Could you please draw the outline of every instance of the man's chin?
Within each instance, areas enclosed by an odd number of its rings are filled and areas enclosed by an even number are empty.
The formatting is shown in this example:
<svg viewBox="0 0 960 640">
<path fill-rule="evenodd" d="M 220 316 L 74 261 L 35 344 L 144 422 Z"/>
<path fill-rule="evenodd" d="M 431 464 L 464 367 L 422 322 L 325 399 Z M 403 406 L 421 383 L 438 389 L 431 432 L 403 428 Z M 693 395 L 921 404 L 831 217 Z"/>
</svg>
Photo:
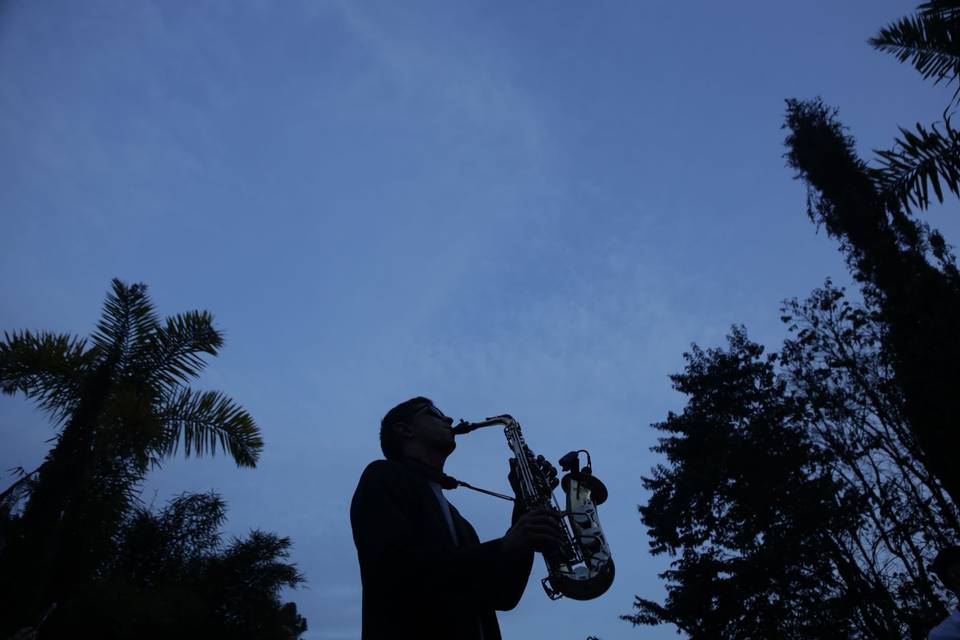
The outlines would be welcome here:
<svg viewBox="0 0 960 640">
<path fill-rule="evenodd" d="M 455 440 L 451 437 L 449 441 L 442 443 L 439 447 L 444 454 L 448 456 L 455 450 L 457 445 Z"/>
</svg>

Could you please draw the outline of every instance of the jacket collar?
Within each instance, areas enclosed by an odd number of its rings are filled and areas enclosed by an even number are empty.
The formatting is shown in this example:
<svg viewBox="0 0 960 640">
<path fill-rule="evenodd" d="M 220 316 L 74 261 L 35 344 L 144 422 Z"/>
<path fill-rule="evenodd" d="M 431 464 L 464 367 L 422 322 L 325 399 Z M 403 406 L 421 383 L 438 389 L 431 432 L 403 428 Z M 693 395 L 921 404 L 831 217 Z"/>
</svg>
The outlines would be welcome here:
<svg viewBox="0 0 960 640">
<path fill-rule="evenodd" d="M 418 475 L 424 478 L 428 481 L 437 483 L 444 489 L 454 489 L 459 485 L 456 479 L 426 465 L 420 461 L 409 458 L 403 458 L 400 462 L 406 467 Z"/>
</svg>

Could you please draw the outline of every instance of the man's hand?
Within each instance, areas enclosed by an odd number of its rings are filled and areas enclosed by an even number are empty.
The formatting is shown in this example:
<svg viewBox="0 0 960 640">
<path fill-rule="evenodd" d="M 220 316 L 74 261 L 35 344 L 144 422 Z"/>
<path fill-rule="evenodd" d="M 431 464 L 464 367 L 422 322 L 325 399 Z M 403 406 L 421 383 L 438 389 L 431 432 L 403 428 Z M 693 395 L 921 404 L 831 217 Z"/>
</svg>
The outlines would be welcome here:
<svg viewBox="0 0 960 640">
<path fill-rule="evenodd" d="M 560 515 L 546 510 L 536 510 L 523 514 L 507 532 L 502 539 L 502 549 L 507 552 L 518 550 L 529 551 L 538 551 L 542 553 L 549 553 L 557 551 L 565 541 L 565 537 L 558 519 Z"/>
<path fill-rule="evenodd" d="M 557 469 L 541 455 L 534 460 L 542 476 L 547 478 L 549 488 L 553 491 L 559 484 Z M 516 458 L 509 458 L 510 469 L 508 475 L 508 481 L 516 496 L 520 496 L 519 482 L 517 472 L 517 462 Z"/>
</svg>

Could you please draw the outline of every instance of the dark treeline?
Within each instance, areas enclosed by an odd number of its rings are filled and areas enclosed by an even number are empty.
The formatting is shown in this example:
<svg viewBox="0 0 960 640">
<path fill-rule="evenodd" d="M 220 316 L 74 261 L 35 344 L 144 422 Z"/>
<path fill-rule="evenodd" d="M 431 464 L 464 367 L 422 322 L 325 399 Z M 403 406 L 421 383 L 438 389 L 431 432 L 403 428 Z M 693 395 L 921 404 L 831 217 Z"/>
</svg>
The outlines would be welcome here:
<svg viewBox="0 0 960 640">
<path fill-rule="evenodd" d="M 855 303 L 829 281 L 805 300 L 788 300 L 782 310 L 789 335 L 778 352 L 768 354 L 739 327 L 732 329 L 726 347 L 686 352 L 686 368 L 671 378 L 676 389 L 688 396 L 684 410 L 653 426 L 663 434 L 654 450 L 666 458 L 643 482 L 651 497 L 639 510 L 650 535 L 652 553 L 672 556 L 671 568 L 663 574 L 669 594 L 662 604 L 637 597 L 634 614 L 622 616 L 637 625 L 673 624 L 690 638 L 922 638 L 948 614 L 949 594 L 927 567 L 940 548 L 960 541 L 957 419 L 960 413 L 960 274 L 943 236 L 917 217 L 933 203 L 960 192 L 960 134 L 952 127 L 949 112 L 960 95 L 960 88 L 939 123 L 903 128 L 891 149 L 878 152 L 873 166 L 861 159 L 835 111 L 819 100 L 787 100 L 787 163 L 807 185 L 809 218 L 837 241 L 862 294 Z M 869 43 L 909 63 L 933 82 L 957 83 L 960 72 L 960 2 L 925 2 L 917 13 L 881 30 Z"/>
<path fill-rule="evenodd" d="M 181 448 L 187 456 L 225 451 L 241 467 L 255 467 L 263 446 L 259 429 L 249 414 L 221 392 L 193 390 L 186 384 L 203 370 L 205 356 L 215 356 L 224 342 L 208 312 L 189 312 L 160 320 L 142 284 L 129 286 L 115 279 L 95 332 L 90 339 L 28 331 L 6 334 L 0 344 L 0 389 L 7 394 L 22 393 L 51 415 L 57 431 L 51 449 L 38 469 L 25 472 L 0 495 L 0 638 L 30 637 L 167 638 L 171 637 L 298 638 L 307 627 L 294 604 L 280 602 L 280 589 L 299 585 L 304 579 L 287 560 L 290 540 L 260 530 L 224 545 L 220 532 L 227 508 L 216 494 L 182 494 L 156 513 L 142 506 L 139 497 L 145 475 Z"/>
</svg>

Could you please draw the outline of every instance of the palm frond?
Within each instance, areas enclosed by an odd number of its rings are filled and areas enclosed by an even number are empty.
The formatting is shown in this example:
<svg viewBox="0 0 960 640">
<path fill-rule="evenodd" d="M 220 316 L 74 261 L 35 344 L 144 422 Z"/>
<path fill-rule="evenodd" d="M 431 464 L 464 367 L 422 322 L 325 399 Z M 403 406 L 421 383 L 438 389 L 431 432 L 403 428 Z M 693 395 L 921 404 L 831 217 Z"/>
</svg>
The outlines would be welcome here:
<svg viewBox="0 0 960 640">
<path fill-rule="evenodd" d="M 925 210 L 931 203 L 931 189 L 938 202 L 943 202 L 945 188 L 956 195 L 960 195 L 960 132 L 952 127 L 949 117 L 945 117 L 942 131 L 935 123 L 929 129 L 918 123 L 915 131 L 899 128 L 903 137 L 896 139 L 893 149 L 877 151 L 882 166 L 872 171 L 875 182 L 880 190 L 892 197 L 908 210 L 914 207 Z"/>
<path fill-rule="evenodd" d="M 226 396 L 218 392 L 197 392 L 187 388 L 181 388 L 172 395 L 160 414 L 167 427 L 165 436 L 158 445 L 164 455 L 176 454 L 182 438 L 184 452 L 188 457 L 192 453 L 199 456 L 208 453 L 215 454 L 218 446 L 229 453 L 239 466 L 255 467 L 264 444 L 259 429 L 250 415 Z"/>
<path fill-rule="evenodd" d="M 147 381 L 158 383 L 169 388 L 175 387 L 197 376 L 206 365 L 200 354 L 215 356 L 223 343 L 222 334 L 213 327 L 212 315 L 206 311 L 192 311 L 169 317 L 164 325 L 155 331 L 148 342 L 142 346 L 135 357 L 138 367 Z"/>
<path fill-rule="evenodd" d="M 876 49 L 893 55 L 901 62 L 910 62 L 925 79 L 933 78 L 935 84 L 944 81 L 949 83 L 956 79 L 960 73 L 960 24 L 943 12 L 932 11 L 912 16 L 905 17 L 881 29 L 878 35 L 867 41 Z"/>
<path fill-rule="evenodd" d="M 60 420 L 71 410 L 79 395 L 82 378 L 94 356 L 94 349 L 87 349 L 85 340 L 67 335 L 61 335 L 45 332 L 35 334 L 29 331 L 5 333 L 0 344 L 0 391 L 7 394 L 23 393 L 29 398 L 38 402 L 41 408 L 51 412 Z"/>
<path fill-rule="evenodd" d="M 121 364 L 126 362 L 136 344 L 149 339 L 160 323 L 153 305 L 146 293 L 148 287 L 143 284 L 127 285 L 115 277 L 112 281 L 112 288 L 105 301 L 101 317 L 92 336 L 92 341 L 103 353 L 109 359 Z"/>
<path fill-rule="evenodd" d="M 926 16 L 933 16 L 946 21 L 953 21 L 960 20 L 960 1 L 956 0 L 931 0 L 920 4 L 917 8 L 920 14 Z"/>
<path fill-rule="evenodd" d="M 31 472 L 28 472 L 20 466 L 14 471 L 19 477 L 13 483 L 0 493 L 0 514 L 7 513 L 12 513 L 29 495 L 35 482 L 36 477 L 44 465 L 42 465 Z"/>
</svg>

